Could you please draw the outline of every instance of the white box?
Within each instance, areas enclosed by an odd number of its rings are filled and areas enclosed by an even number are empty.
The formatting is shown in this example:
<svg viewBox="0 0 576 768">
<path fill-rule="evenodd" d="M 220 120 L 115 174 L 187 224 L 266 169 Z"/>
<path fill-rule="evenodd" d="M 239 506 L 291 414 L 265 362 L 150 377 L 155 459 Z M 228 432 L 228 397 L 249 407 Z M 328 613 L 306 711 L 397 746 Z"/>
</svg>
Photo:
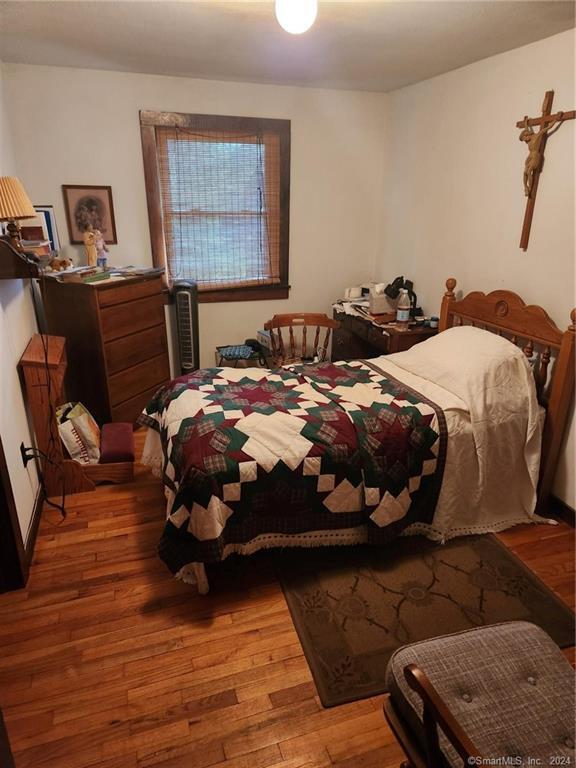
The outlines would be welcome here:
<svg viewBox="0 0 576 768">
<path fill-rule="evenodd" d="M 376 294 L 371 291 L 369 298 L 369 309 L 371 314 L 375 315 L 388 313 L 394 311 L 394 308 L 388 298 L 385 294 Z"/>
<path fill-rule="evenodd" d="M 271 332 L 268 330 L 257 330 L 257 340 L 262 346 L 271 351 L 272 347 L 270 335 Z"/>
</svg>

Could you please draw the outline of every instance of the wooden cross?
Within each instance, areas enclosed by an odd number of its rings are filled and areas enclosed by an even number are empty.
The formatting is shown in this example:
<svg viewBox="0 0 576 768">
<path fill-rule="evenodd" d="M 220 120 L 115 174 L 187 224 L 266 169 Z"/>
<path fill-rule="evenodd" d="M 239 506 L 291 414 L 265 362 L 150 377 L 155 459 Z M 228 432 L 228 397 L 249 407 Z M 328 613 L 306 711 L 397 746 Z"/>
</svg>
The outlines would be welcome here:
<svg viewBox="0 0 576 768">
<path fill-rule="evenodd" d="M 527 250 L 539 179 L 543 166 L 546 143 L 549 136 L 558 130 L 564 121 L 574 119 L 576 115 L 575 111 L 552 113 L 552 105 L 555 91 L 546 91 L 542 108 L 542 116 L 535 118 L 526 117 L 516 123 L 517 127 L 522 129 L 519 138 L 527 144 L 529 154 L 525 164 L 524 183 L 525 194 L 527 198 L 525 214 L 520 243 L 520 248 L 525 251 Z M 540 126 L 540 130 L 535 132 L 532 126 Z"/>
</svg>

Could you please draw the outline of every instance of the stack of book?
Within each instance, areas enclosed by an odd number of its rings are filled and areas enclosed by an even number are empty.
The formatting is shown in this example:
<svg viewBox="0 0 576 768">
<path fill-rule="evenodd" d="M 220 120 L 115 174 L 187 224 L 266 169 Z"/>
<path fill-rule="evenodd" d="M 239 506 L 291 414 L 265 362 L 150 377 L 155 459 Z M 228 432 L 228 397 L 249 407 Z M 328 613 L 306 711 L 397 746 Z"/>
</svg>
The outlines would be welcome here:
<svg viewBox="0 0 576 768">
<path fill-rule="evenodd" d="M 25 253 L 31 253 L 38 257 L 47 256 L 51 256 L 51 244 L 49 240 L 27 240 L 21 239 L 21 245 Z"/>
<path fill-rule="evenodd" d="M 44 275 L 62 282 L 81 282 L 90 283 L 111 280 L 120 280 L 132 277 L 160 274 L 164 272 L 164 268 L 129 267 L 111 267 L 103 270 L 97 266 L 85 266 L 71 267 L 65 270 L 57 271 L 44 271 Z"/>
<path fill-rule="evenodd" d="M 145 276 L 157 274 L 162 274 L 164 271 L 164 267 L 150 267 L 129 265 L 119 267 L 109 268 L 110 273 L 114 275 L 120 275 L 125 277 L 134 276 Z"/>
</svg>

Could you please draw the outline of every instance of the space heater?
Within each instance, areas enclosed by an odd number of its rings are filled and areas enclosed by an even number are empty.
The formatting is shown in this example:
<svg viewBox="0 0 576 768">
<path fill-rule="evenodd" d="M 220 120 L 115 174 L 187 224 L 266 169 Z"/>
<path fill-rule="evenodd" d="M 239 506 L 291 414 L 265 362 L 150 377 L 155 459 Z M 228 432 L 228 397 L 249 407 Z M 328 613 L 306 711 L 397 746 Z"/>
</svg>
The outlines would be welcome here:
<svg viewBox="0 0 576 768">
<path fill-rule="evenodd" d="M 196 283 L 186 281 L 174 281 L 173 286 L 180 364 L 182 374 L 189 373 L 199 368 L 199 345 L 198 322 L 198 292 Z"/>
</svg>

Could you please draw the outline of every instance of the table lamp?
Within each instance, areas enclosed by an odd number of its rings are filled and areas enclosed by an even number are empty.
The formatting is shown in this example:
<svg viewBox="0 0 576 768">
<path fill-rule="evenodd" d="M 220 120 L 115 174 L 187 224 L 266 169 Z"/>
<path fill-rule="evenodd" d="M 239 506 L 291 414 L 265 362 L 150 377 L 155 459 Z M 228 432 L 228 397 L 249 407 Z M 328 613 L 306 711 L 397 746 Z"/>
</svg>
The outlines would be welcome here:
<svg viewBox="0 0 576 768">
<path fill-rule="evenodd" d="M 23 251 L 21 243 L 21 235 L 19 221 L 21 219 L 35 218 L 38 215 L 35 209 L 18 178 L 9 176 L 0 177 L 0 221 L 8 221 L 7 232 L 10 239 L 10 243 L 17 251 Z"/>
</svg>

